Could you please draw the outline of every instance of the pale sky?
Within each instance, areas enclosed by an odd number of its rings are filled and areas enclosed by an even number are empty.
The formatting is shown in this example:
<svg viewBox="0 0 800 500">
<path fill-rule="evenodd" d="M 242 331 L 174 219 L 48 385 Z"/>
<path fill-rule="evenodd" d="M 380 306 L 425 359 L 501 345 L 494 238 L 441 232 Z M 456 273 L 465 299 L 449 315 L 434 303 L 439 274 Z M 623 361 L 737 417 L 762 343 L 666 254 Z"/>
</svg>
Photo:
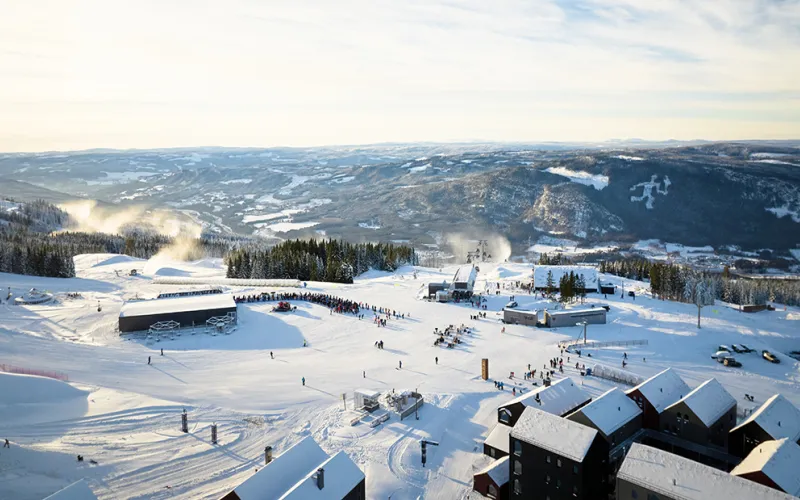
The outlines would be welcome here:
<svg viewBox="0 0 800 500">
<path fill-rule="evenodd" d="M 196 146 L 292 146 L 417 141 L 594 141 L 612 138 L 681 139 L 800 139 L 800 0 L 59 0 L 0 0 L 0 151 L 70 150 L 100 147 L 137 148 Z"/>
</svg>

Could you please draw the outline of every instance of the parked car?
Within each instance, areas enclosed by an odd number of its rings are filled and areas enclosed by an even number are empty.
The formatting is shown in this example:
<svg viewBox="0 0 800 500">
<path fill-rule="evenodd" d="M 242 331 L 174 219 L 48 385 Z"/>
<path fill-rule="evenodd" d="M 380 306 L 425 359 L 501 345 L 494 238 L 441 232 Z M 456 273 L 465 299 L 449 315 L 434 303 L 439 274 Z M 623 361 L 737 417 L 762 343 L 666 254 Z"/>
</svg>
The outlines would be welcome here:
<svg viewBox="0 0 800 500">
<path fill-rule="evenodd" d="M 730 356 L 723 359 L 723 363 L 725 366 L 736 367 L 741 367 L 742 365 L 741 363 L 736 360 L 733 356 Z"/>
<path fill-rule="evenodd" d="M 507 303 L 505 307 L 506 308 L 514 308 L 518 307 L 518 303 L 516 301 L 512 301 L 508 303 Z"/>
<path fill-rule="evenodd" d="M 716 360 L 721 363 L 725 358 L 731 357 L 731 356 L 730 352 L 722 350 L 720 350 L 711 355 L 711 358 Z"/>
<path fill-rule="evenodd" d="M 630 297 L 635 297 L 635 292 L 633 291 L 628 291 L 627 295 Z"/>
<path fill-rule="evenodd" d="M 769 351 L 767 350 L 763 350 L 762 353 L 762 357 L 768 361 L 772 362 L 773 363 L 780 363 L 780 362 L 779 358 Z"/>
<path fill-rule="evenodd" d="M 746 353 L 754 352 L 754 350 L 750 348 L 743 344 L 739 344 L 739 347 Z"/>
<path fill-rule="evenodd" d="M 731 349 L 726 345 L 719 345 L 718 347 L 718 351 L 722 351 L 731 352 Z"/>
<path fill-rule="evenodd" d="M 731 347 L 735 353 L 745 353 L 746 351 L 736 344 L 732 344 Z"/>
</svg>

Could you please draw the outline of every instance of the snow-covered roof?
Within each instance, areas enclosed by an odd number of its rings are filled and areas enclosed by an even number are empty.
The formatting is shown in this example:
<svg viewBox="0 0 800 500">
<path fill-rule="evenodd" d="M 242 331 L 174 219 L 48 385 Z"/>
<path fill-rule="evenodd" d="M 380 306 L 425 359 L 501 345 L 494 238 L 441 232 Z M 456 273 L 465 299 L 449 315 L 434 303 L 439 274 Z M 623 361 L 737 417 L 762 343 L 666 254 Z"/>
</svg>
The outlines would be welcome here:
<svg viewBox="0 0 800 500">
<path fill-rule="evenodd" d="M 307 437 L 302 440 L 275 458 L 256 473 L 233 490 L 241 500 L 263 500 L 279 498 L 307 476 L 312 471 L 316 471 L 319 465 L 328 460 L 328 456 L 311 437 Z"/>
<path fill-rule="evenodd" d="M 573 309 L 557 311 L 546 311 L 551 316 L 568 316 L 572 317 L 592 315 L 605 315 L 606 313 L 605 309 L 601 308 L 587 308 L 583 309 Z"/>
<path fill-rule="evenodd" d="M 511 431 L 511 436 L 522 441 L 526 442 L 577 462 L 582 462 L 599 431 L 584 425 L 528 406 L 523 413 Z"/>
<path fill-rule="evenodd" d="M 734 475 L 743 475 L 761 471 L 785 492 L 800 497 L 800 474 L 798 474 L 800 461 L 800 447 L 794 441 L 784 438 L 779 440 L 772 440 L 761 443 L 737 466 L 730 473 Z"/>
<path fill-rule="evenodd" d="M 584 266 L 558 266 L 538 265 L 534 267 L 534 287 L 539 288 L 547 287 L 547 278 L 548 272 L 552 272 L 553 279 L 555 288 L 558 288 L 560 278 L 564 275 L 569 275 L 570 271 L 578 275 L 583 274 L 587 289 L 593 288 L 597 288 L 598 282 L 598 273 L 596 267 Z"/>
<path fill-rule="evenodd" d="M 512 427 L 501 423 L 498 423 L 492 430 L 487 437 L 484 443 L 493 448 L 509 453 L 509 437 Z"/>
<path fill-rule="evenodd" d="M 364 474 L 345 452 L 340 451 L 324 462 L 312 468 L 305 476 L 283 495 L 277 498 L 283 500 L 342 499 L 365 478 Z M 324 470 L 323 489 L 318 488 L 316 475 L 319 468 Z M 271 497 L 264 496 L 260 498 L 266 500 Z"/>
<path fill-rule="evenodd" d="M 520 403 L 532 407 L 560 416 L 574 409 L 584 403 L 591 400 L 591 397 L 584 391 L 569 377 L 554 381 L 549 387 L 542 386 L 530 392 L 524 394 L 501 406 L 507 406 L 516 403 Z M 538 401 L 535 397 L 539 395 Z"/>
<path fill-rule="evenodd" d="M 594 400 L 590 403 L 579 410 L 585 416 L 604 434 L 608 436 L 627 423 L 643 413 L 640 408 L 618 388 L 615 387 Z"/>
<path fill-rule="evenodd" d="M 477 277 L 477 272 L 476 268 L 472 265 L 466 265 L 458 268 L 453 278 L 453 282 L 473 282 Z"/>
<path fill-rule="evenodd" d="M 120 311 L 119 317 L 145 316 L 159 314 L 217 309 L 236 308 L 236 304 L 231 294 L 211 294 L 207 295 L 202 295 L 126 302 L 122 307 Z"/>
<path fill-rule="evenodd" d="M 693 413 L 708 427 L 709 427 L 730 409 L 736 405 L 736 401 L 718 381 L 712 378 L 703 383 L 681 399 L 668 407 L 669 408 L 682 402 L 686 404 Z"/>
<path fill-rule="evenodd" d="M 98 500 L 91 490 L 84 480 L 80 480 L 43 499 L 45 500 Z"/>
<path fill-rule="evenodd" d="M 632 483 L 669 497 L 682 500 L 726 500 L 739 499 L 784 500 L 796 499 L 794 497 L 759 484 L 670 453 L 637 443 L 633 443 L 617 475 L 618 479 Z"/>
<path fill-rule="evenodd" d="M 366 397 L 373 399 L 377 399 L 380 395 L 380 392 L 372 389 L 356 389 L 354 392 Z"/>
<path fill-rule="evenodd" d="M 637 386 L 627 391 L 628 394 L 637 390 L 645 397 L 656 410 L 660 413 L 669 406 L 682 398 L 690 392 L 690 388 L 677 373 L 669 368 L 646 380 Z"/>
<path fill-rule="evenodd" d="M 509 481 L 510 471 L 509 460 L 509 456 L 505 456 L 500 459 L 494 461 L 484 468 L 475 473 L 475 475 L 481 475 L 486 474 L 494 481 L 497 486 L 501 486 L 505 484 Z"/>
<path fill-rule="evenodd" d="M 754 422 L 774 439 L 787 438 L 795 442 L 800 439 L 800 410 L 784 397 L 780 394 L 776 394 L 765 402 L 759 409 L 754 412 L 741 424 L 734 429 L 735 430 L 752 422 Z"/>
</svg>

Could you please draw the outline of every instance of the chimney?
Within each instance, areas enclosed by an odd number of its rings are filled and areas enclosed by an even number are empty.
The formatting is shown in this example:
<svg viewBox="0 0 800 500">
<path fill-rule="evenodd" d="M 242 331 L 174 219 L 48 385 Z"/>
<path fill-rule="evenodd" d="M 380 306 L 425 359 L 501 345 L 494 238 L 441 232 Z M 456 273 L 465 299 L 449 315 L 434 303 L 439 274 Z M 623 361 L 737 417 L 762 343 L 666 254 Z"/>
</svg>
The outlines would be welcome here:
<svg viewBox="0 0 800 500">
<path fill-rule="evenodd" d="M 320 469 L 317 469 L 316 479 L 318 488 L 321 490 L 324 488 L 324 469 L 322 468 L 318 468 Z"/>
<path fill-rule="evenodd" d="M 269 464 L 272 460 L 273 459 L 272 454 L 272 447 L 270 446 L 266 446 L 265 449 L 265 464 Z"/>
</svg>

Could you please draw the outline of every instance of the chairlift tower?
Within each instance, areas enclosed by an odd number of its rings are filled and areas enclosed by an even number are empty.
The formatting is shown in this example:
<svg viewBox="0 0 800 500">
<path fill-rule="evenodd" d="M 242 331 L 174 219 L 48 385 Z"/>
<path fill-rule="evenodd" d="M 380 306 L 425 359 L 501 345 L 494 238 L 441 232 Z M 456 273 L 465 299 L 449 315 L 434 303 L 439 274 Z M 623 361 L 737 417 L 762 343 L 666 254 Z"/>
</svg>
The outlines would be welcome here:
<svg viewBox="0 0 800 500">
<path fill-rule="evenodd" d="M 583 340 L 584 346 L 587 342 L 587 330 L 588 322 L 584 321 L 576 324 L 578 326 L 582 326 L 583 328 Z M 578 338 L 580 339 L 580 334 Z"/>
<path fill-rule="evenodd" d="M 487 259 L 491 259 L 491 256 L 488 252 L 488 240 L 479 240 L 476 250 L 467 253 L 467 263 L 487 262 Z"/>
</svg>

